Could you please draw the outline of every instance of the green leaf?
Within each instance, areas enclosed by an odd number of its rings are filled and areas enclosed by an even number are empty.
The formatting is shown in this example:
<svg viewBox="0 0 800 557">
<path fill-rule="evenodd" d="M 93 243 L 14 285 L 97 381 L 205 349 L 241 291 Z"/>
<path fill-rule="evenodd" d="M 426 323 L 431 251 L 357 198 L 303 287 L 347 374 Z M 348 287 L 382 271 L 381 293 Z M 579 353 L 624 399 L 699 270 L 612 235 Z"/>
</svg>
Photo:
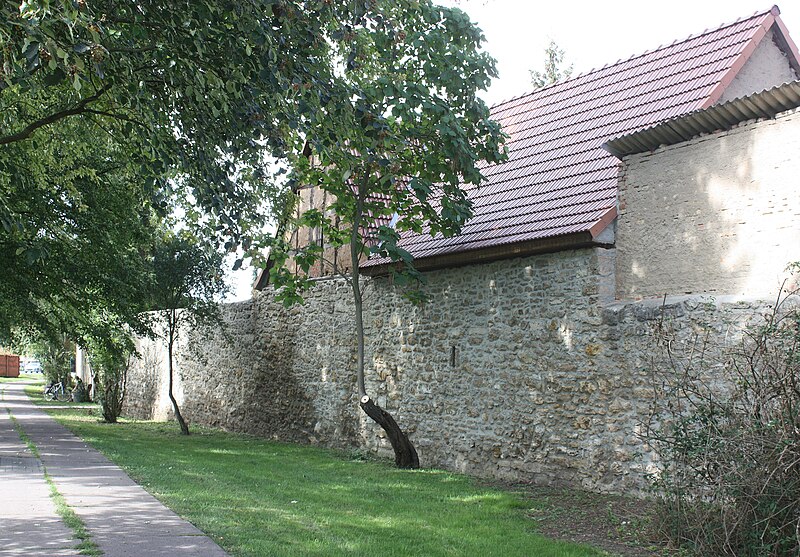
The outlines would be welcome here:
<svg viewBox="0 0 800 557">
<path fill-rule="evenodd" d="M 66 75 L 60 68 L 56 68 L 55 70 L 49 73 L 44 77 L 43 82 L 46 86 L 53 86 L 57 85 L 63 81 Z"/>
</svg>

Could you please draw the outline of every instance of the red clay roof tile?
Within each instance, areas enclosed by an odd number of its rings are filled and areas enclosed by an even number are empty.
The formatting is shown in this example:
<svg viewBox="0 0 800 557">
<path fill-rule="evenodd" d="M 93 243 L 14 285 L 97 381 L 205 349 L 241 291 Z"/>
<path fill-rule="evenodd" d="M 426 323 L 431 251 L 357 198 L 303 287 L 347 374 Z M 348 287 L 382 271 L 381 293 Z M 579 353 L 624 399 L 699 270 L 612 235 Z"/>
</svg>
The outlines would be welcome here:
<svg viewBox="0 0 800 557">
<path fill-rule="evenodd" d="M 601 148 L 605 141 L 701 109 L 725 78 L 730 79 L 731 67 L 752 51 L 753 45 L 772 25 L 779 12 L 775 8 L 750 17 L 541 89 L 492 107 L 492 114 L 508 135 L 509 158 L 506 162 L 482 168 L 486 179 L 479 188 L 470 187 L 470 196 L 474 205 L 474 217 L 464 226 L 461 234 L 452 238 L 432 237 L 427 234 L 404 233 L 401 245 L 412 253 L 417 259 L 592 230 L 616 205 L 618 159 Z M 387 263 L 383 260 L 370 260 L 365 266 Z"/>
</svg>

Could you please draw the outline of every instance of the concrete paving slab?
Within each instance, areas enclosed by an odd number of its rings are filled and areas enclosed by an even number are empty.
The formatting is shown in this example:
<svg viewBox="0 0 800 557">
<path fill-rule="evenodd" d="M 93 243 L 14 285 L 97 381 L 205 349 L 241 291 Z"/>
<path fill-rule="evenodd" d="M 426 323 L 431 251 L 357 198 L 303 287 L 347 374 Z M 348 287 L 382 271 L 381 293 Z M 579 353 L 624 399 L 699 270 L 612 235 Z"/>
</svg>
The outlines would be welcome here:
<svg viewBox="0 0 800 557">
<path fill-rule="evenodd" d="M 174 513 L 130 479 L 125 473 L 106 458 L 74 435 L 27 399 L 20 384 L 4 384 L 6 389 L 1 403 L 9 408 L 38 450 L 44 467 L 67 502 L 84 522 L 94 541 L 106 557 L 227 557 L 226 553 L 212 540 L 195 527 Z M 25 458 L 12 443 L 13 439 L 5 439 L 0 426 L 0 467 L 4 458 Z M 37 467 L 29 461 L 13 463 L 8 459 L 8 466 Z M 21 553 L 27 555 L 59 555 L 59 553 Z M 21 476 L 19 489 L 31 475 Z M 0 535 L 0 549 L 4 545 Z M 55 552 L 64 548 L 53 547 Z M 0 556 L 7 555 L 0 550 Z"/>
<path fill-rule="evenodd" d="M 20 437 L 6 408 L 0 406 L 0 556 L 48 556 L 57 557 L 79 555 L 74 548 L 78 542 L 74 537 L 72 530 L 65 525 L 58 515 L 50 494 L 50 487 L 46 481 L 41 461 L 35 457 Z M 0 404 L 5 404 L 10 398 L 4 383 L 0 388 Z"/>
</svg>

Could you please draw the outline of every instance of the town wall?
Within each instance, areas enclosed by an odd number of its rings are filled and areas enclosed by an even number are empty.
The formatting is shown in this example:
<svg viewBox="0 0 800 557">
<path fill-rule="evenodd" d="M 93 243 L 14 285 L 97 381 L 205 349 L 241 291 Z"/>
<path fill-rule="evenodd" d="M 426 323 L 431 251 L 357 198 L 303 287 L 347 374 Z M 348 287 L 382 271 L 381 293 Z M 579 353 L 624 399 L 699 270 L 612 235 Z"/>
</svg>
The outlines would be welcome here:
<svg viewBox="0 0 800 557">
<path fill-rule="evenodd" d="M 444 468 L 483 477 L 569 486 L 609 492 L 629 492 L 644 489 L 654 459 L 641 437 L 658 384 L 653 370 L 667 370 L 655 347 L 654 333 L 668 323 L 678 342 L 692 338 L 706 323 L 742 322 L 759 302 L 683 298 L 626 303 L 614 302 L 614 249 L 593 248 L 532 256 L 427 273 L 430 302 L 421 308 L 408 304 L 386 278 L 368 279 L 365 306 L 368 393 L 393 414 L 415 443 L 423 466 Z M 347 285 L 332 279 L 318 282 L 303 306 L 285 308 L 266 290 L 250 301 L 224 306 L 224 327 L 182 335 L 177 357 L 178 395 L 184 414 L 192 424 L 206 424 L 277 439 L 363 451 L 389 458 L 392 451 L 382 432 L 358 409 L 354 371 L 353 307 Z M 141 419 L 169 418 L 164 347 L 144 340 L 140 344 L 141 358 L 130 374 L 126 412 Z"/>
</svg>

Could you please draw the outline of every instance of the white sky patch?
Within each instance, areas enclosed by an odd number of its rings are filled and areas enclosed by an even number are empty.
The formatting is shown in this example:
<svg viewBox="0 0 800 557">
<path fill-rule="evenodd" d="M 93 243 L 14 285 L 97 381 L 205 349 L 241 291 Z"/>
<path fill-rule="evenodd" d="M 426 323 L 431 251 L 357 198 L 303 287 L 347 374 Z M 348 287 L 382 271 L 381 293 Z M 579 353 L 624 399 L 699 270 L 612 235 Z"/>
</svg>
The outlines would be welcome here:
<svg viewBox="0 0 800 557">
<path fill-rule="evenodd" d="M 225 302 L 236 302 L 248 300 L 252 297 L 252 288 L 256 279 L 257 270 L 248 263 L 245 263 L 242 268 L 236 271 L 231 270 L 237 256 L 234 254 L 229 254 L 225 259 L 224 265 L 228 270 L 226 280 L 230 287 L 230 291 L 225 298 Z"/>
<path fill-rule="evenodd" d="M 565 65 L 574 64 L 573 76 L 631 57 L 686 38 L 768 9 L 776 2 L 759 0 L 721 0 L 703 1 L 676 0 L 661 3 L 626 0 L 603 2 L 536 2 L 529 0 L 437 0 L 440 5 L 460 7 L 483 31 L 487 39 L 484 47 L 497 61 L 499 75 L 483 98 L 491 105 L 532 91 L 529 69 L 543 70 L 544 52 L 551 38 L 565 51 Z M 781 10 L 781 17 L 796 44 L 800 41 L 800 2 L 777 2 Z"/>
</svg>

